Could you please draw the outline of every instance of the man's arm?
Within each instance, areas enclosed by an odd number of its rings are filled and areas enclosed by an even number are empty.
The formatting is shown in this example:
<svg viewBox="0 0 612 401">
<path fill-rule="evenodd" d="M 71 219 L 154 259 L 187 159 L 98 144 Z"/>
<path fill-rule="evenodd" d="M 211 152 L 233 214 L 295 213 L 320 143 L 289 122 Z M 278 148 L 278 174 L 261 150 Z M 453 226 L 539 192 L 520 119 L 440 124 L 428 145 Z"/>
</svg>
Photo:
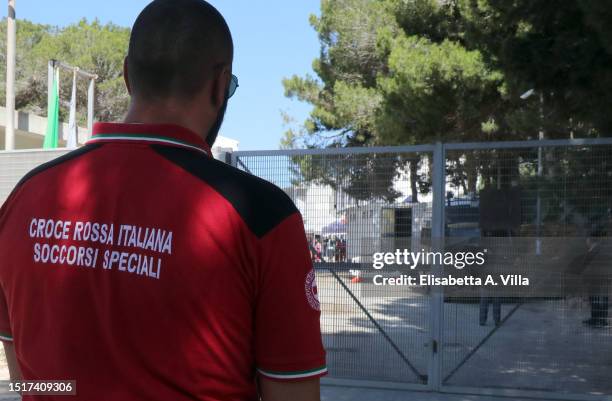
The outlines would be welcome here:
<svg viewBox="0 0 612 401">
<path fill-rule="evenodd" d="M 9 370 L 11 380 L 21 380 L 22 376 L 17 360 L 13 343 L 8 341 L 3 341 L 4 350 Z"/>
<path fill-rule="evenodd" d="M 261 376 L 260 377 L 259 382 L 262 401 L 320 401 L 320 381 L 318 377 L 317 378 L 300 381 L 288 382 L 274 381 Z"/>
<path fill-rule="evenodd" d="M 325 353 L 322 342 L 320 326 L 320 306 L 313 264 L 308 252 L 308 245 L 301 216 L 296 212 L 266 234 L 259 243 L 257 302 L 255 310 L 255 366 L 258 372 L 261 393 L 264 401 L 319 401 L 319 377 L 326 374 Z"/>
</svg>

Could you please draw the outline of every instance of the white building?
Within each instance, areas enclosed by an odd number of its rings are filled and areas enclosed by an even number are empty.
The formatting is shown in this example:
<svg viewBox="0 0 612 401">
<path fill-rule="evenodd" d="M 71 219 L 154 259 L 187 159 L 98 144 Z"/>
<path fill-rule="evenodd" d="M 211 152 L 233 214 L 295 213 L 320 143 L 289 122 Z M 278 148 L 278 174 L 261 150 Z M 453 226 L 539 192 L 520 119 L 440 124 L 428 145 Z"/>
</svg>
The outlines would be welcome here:
<svg viewBox="0 0 612 401">
<path fill-rule="evenodd" d="M 291 198 L 300 212 L 303 218 L 305 226 L 305 230 L 309 233 L 321 234 L 324 227 L 344 218 L 346 208 L 356 205 L 356 201 L 342 191 L 336 191 L 332 187 L 324 185 L 314 184 L 295 187 L 287 187 L 283 189 Z"/>
</svg>

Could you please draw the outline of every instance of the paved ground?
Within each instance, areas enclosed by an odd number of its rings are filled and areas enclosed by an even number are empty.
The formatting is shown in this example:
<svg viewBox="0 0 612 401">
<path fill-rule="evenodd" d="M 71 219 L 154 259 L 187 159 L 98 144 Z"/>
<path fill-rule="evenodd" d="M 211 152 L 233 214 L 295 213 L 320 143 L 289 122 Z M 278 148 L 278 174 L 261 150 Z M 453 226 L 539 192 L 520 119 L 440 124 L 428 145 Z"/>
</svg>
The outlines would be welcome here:
<svg viewBox="0 0 612 401">
<path fill-rule="evenodd" d="M 528 399 L 514 398 L 507 398 L 484 396 L 445 394 L 439 394 L 423 392 L 418 392 L 398 390 L 386 390 L 338 387 L 334 386 L 322 386 L 322 401 L 519 401 Z M 539 401 L 548 401 L 540 399 Z"/>
<path fill-rule="evenodd" d="M 500 328 L 495 329 L 490 319 L 487 326 L 481 327 L 478 323 L 479 305 L 475 303 L 446 303 L 444 307 L 444 338 L 440 348 L 445 385 L 531 390 L 571 394 L 612 395 L 612 389 L 612 328 L 595 329 L 584 326 L 581 322 L 589 316 L 591 306 L 582 298 L 532 300 L 517 307 L 516 303 L 502 304 L 502 317 L 512 314 Z M 360 380 L 378 380 L 417 383 L 426 376 L 430 354 L 428 329 L 431 317 L 427 295 L 404 293 L 395 297 L 370 296 L 356 284 L 348 284 L 391 340 L 393 346 L 333 278 L 318 274 L 318 287 L 323 306 L 322 328 L 328 356 L 330 376 Z"/>
</svg>

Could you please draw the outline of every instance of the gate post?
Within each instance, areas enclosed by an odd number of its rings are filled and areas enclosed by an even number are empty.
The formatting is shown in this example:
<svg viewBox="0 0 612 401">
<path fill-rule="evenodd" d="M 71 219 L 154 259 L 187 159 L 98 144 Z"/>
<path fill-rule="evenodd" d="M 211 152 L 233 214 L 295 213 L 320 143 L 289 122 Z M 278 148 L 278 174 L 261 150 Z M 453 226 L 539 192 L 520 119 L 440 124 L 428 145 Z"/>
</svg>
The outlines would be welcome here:
<svg viewBox="0 0 612 401">
<path fill-rule="evenodd" d="M 234 156 L 233 151 L 232 152 L 231 150 L 226 153 L 225 154 L 225 163 L 231 165 L 229 166 L 237 167 Z"/>
<path fill-rule="evenodd" d="M 432 189 L 432 223 L 431 231 L 433 252 L 443 251 L 445 231 L 445 180 L 446 176 L 445 171 L 445 147 L 441 142 L 437 142 L 434 149 L 433 156 Z M 436 391 L 440 390 L 442 383 L 442 347 L 444 320 L 444 294 L 442 286 L 433 286 L 430 292 L 430 305 L 431 309 L 430 320 L 430 344 L 431 353 L 428 376 L 428 385 L 430 389 Z M 437 276 L 443 271 L 443 266 L 439 265 L 433 265 L 431 273 Z"/>
</svg>

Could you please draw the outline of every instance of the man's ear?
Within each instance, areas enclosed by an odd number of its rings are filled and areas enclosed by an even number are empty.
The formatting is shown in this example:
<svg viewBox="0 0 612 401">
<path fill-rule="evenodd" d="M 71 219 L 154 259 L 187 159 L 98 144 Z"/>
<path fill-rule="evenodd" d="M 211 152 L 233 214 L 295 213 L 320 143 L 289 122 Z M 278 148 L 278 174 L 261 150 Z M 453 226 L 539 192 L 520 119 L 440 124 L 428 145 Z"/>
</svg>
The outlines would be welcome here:
<svg viewBox="0 0 612 401">
<path fill-rule="evenodd" d="M 128 93 L 131 95 L 132 94 L 129 80 L 128 73 L 128 66 L 127 57 L 125 57 L 124 60 L 123 69 L 123 73 L 124 79 Z"/>
<path fill-rule="evenodd" d="M 223 68 L 215 78 L 212 85 L 212 94 L 211 102 L 213 106 L 219 109 L 222 107 L 226 100 L 228 93 L 229 86 L 229 82 L 231 78 L 231 74 L 227 68 Z"/>
</svg>

